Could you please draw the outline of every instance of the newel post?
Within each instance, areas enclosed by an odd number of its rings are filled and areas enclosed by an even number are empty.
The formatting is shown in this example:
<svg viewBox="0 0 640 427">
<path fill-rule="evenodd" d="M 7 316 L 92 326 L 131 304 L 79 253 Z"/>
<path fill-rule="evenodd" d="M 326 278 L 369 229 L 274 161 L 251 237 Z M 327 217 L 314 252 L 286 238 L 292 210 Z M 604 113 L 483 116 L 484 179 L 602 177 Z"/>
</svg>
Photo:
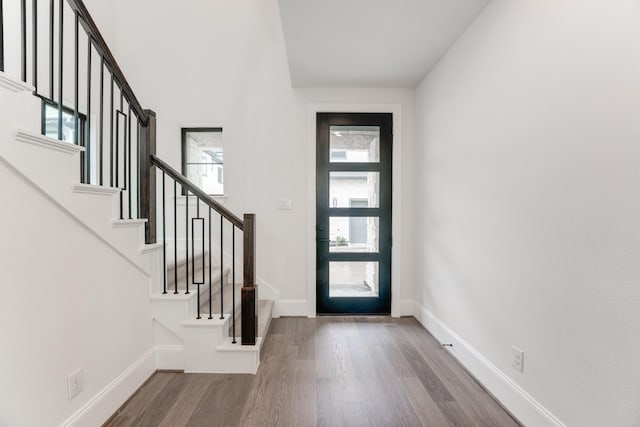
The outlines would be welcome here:
<svg viewBox="0 0 640 427">
<path fill-rule="evenodd" d="M 150 110 L 144 110 L 148 117 L 148 121 L 146 125 L 142 125 L 140 129 L 140 140 L 138 157 L 140 174 L 139 181 L 139 187 L 140 207 L 139 218 L 146 218 L 147 222 L 145 228 L 145 243 L 148 244 L 156 243 L 156 178 L 155 169 L 151 161 L 151 155 L 156 155 L 156 116 L 154 111 Z"/>
<path fill-rule="evenodd" d="M 244 278 L 241 293 L 241 314 L 242 318 L 241 325 L 241 345 L 255 345 L 257 332 L 257 293 L 255 275 L 255 214 L 245 214 L 243 224 L 243 274 Z"/>
</svg>

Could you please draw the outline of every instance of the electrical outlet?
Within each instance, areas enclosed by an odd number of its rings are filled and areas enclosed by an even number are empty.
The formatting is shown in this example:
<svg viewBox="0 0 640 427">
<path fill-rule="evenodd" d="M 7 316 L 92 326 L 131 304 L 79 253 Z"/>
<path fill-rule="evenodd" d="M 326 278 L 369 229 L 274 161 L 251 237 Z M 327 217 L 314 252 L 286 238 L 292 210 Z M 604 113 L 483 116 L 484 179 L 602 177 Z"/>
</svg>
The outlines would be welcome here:
<svg viewBox="0 0 640 427">
<path fill-rule="evenodd" d="M 514 346 L 512 346 L 513 353 L 512 356 L 512 365 L 516 370 L 520 372 L 524 372 L 524 352 L 518 348 Z"/>
<path fill-rule="evenodd" d="M 67 381 L 68 391 L 68 399 L 70 400 L 72 399 L 83 390 L 83 372 L 81 368 L 68 375 Z"/>
</svg>

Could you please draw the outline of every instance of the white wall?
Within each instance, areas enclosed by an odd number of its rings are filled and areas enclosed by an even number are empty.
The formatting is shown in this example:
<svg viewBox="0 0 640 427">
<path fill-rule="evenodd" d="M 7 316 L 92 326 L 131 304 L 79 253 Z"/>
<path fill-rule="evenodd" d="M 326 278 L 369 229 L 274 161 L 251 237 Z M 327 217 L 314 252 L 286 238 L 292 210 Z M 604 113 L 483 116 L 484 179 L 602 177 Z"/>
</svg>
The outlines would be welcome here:
<svg viewBox="0 0 640 427">
<path fill-rule="evenodd" d="M 139 384 L 124 375 L 129 367 L 137 363 L 147 364 L 140 370 L 135 370 L 134 376 L 142 374 L 141 382 L 155 369 L 149 294 L 149 278 L 53 203 L 0 160 L 0 195 L 4 201 L 15 201 L 0 214 L 0 264 L 2 272 L 2 297 L 0 301 L 0 327 L 2 339 L 0 361 L 0 426 L 47 426 L 60 425 L 78 410 L 94 405 L 82 419 L 85 425 L 98 425 L 106 420 Z M 67 397 L 67 375 L 81 367 L 84 373 L 84 390 L 70 402 Z M 2 140 L 2 144 L 19 143 L 12 140 Z"/>
<path fill-rule="evenodd" d="M 143 105 L 156 111 L 158 119 L 158 154 L 176 167 L 180 167 L 180 127 L 190 125 L 222 126 L 224 134 L 226 206 L 236 213 L 253 212 L 257 215 L 257 273 L 262 297 L 279 298 L 285 314 L 315 314 L 315 294 L 310 286 L 309 256 L 308 239 L 314 239 L 315 219 L 309 217 L 309 197 L 315 195 L 315 187 L 309 187 L 309 156 L 316 149 L 308 137 L 308 115 L 310 103 L 345 103 L 402 104 L 404 133 L 411 135 L 412 90 L 363 90 L 305 89 L 294 91 L 291 87 L 277 0 L 256 0 L 236 2 L 198 0 L 185 7 L 178 2 L 142 0 L 134 2 L 119 2 L 117 8 L 127 8 L 127 13 L 117 13 L 117 44 L 118 60 Z M 292 199 L 293 210 L 277 210 L 280 198 Z M 148 10 L 153 10 L 153 18 L 142 29 L 138 22 L 146 19 Z"/>
<path fill-rule="evenodd" d="M 640 3 L 636 0 L 592 0 L 579 2 L 567 0 L 516 1 L 494 0 L 417 90 L 420 150 L 413 166 L 419 172 L 415 211 L 424 212 L 414 248 L 419 255 L 414 274 L 422 281 L 416 300 L 439 324 L 448 327 L 567 426 L 640 426 L 640 339 L 640 286 L 640 95 Z M 525 350 L 525 370 L 522 375 L 511 367 L 511 345 Z M 528 412 L 517 405 L 509 407 L 520 417 Z"/>
</svg>

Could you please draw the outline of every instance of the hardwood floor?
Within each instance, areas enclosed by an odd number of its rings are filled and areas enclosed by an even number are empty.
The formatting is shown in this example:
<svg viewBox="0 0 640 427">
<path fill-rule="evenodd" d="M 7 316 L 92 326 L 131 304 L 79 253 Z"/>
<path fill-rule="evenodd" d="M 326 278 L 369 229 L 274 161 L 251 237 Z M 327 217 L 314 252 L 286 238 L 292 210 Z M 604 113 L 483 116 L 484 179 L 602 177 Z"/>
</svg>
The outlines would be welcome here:
<svg viewBox="0 0 640 427">
<path fill-rule="evenodd" d="M 315 319 L 291 318 L 274 319 L 262 350 L 262 361 L 257 375 L 156 373 L 106 426 L 112 427 L 139 426 L 366 426 L 484 426 L 491 427 L 519 425 L 456 362 L 414 318 L 393 319 L 388 317 L 320 317 Z"/>
</svg>

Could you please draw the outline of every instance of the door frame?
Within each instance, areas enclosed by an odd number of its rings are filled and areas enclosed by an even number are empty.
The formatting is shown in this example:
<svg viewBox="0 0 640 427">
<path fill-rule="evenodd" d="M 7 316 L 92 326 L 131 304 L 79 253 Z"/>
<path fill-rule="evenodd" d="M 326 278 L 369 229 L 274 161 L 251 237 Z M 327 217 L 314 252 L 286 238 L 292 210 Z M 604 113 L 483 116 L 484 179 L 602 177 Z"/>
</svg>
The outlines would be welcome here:
<svg viewBox="0 0 640 427">
<path fill-rule="evenodd" d="M 402 273 L 402 242 L 401 238 L 402 200 L 402 178 L 401 174 L 402 144 L 402 111 L 401 104 L 354 104 L 332 103 L 309 103 L 307 114 L 307 198 L 307 301 L 300 301 L 300 306 L 293 301 L 289 311 L 316 318 L 316 168 L 316 114 L 321 112 L 334 113 L 393 113 L 392 160 L 392 239 L 393 245 L 391 265 L 391 317 L 401 317 L 401 302 L 403 295 L 401 283 Z M 298 305 L 297 309 L 292 306 Z"/>
</svg>

